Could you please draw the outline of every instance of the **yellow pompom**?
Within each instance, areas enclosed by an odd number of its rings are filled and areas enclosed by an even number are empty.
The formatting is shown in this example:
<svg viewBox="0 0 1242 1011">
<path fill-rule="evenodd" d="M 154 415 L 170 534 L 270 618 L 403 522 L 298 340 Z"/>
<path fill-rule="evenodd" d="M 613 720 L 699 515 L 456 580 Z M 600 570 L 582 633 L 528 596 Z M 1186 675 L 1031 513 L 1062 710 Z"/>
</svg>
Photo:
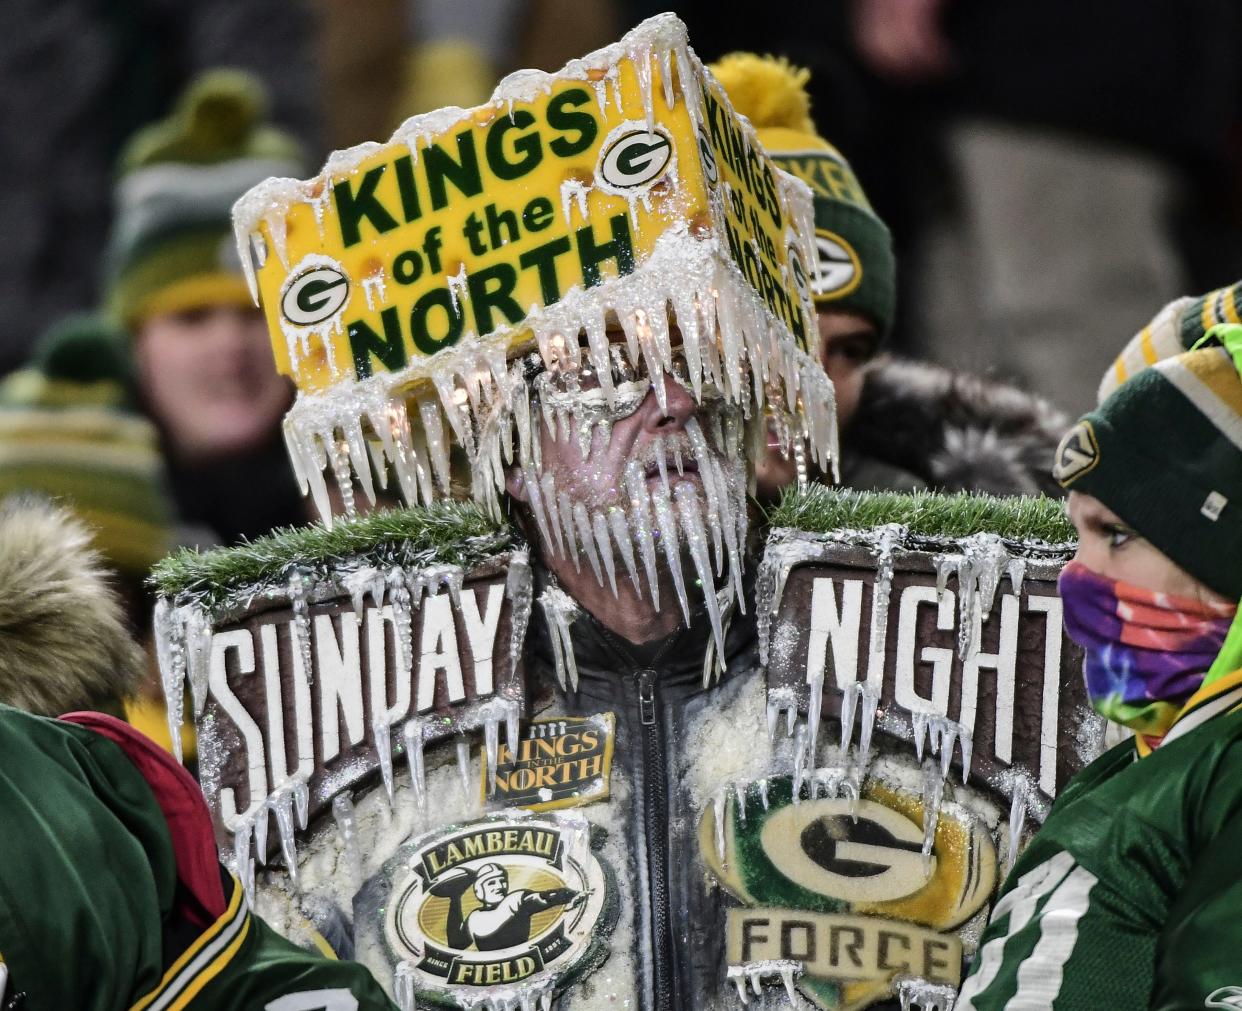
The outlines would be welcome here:
<svg viewBox="0 0 1242 1011">
<path fill-rule="evenodd" d="M 783 57 L 765 56 L 744 52 L 735 52 L 725 56 L 708 68 L 725 89 L 735 110 L 748 118 L 755 129 L 783 128 L 807 134 L 816 134 L 815 126 L 810 116 L 810 98 L 806 89 L 810 76 L 809 69 L 796 67 Z"/>
</svg>

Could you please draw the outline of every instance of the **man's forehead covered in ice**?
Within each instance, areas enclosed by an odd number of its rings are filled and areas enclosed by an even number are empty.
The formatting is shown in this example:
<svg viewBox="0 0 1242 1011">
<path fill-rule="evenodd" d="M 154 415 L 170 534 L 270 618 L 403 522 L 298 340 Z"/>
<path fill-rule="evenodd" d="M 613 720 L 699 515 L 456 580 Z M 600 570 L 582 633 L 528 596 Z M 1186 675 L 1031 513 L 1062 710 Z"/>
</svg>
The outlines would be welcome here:
<svg viewBox="0 0 1242 1011">
<path fill-rule="evenodd" d="M 726 601 L 739 592 L 747 524 L 743 412 L 707 379 L 696 396 L 690 382 L 676 323 L 669 325 L 672 367 L 652 377 L 642 357 L 632 366 L 621 327 L 608 330 L 610 369 L 597 369 L 592 358 L 562 339 L 565 353 L 548 364 L 536 354 L 523 363 L 539 435 L 532 440 L 533 459 L 506 471 L 506 490 L 522 505 L 521 514 L 546 566 L 572 598 L 606 627 L 632 642 L 645 642 L 671 634 L 702 601 L 706 603 L 718 647 L 722 647 L 717 590 Z"/>
</svg>

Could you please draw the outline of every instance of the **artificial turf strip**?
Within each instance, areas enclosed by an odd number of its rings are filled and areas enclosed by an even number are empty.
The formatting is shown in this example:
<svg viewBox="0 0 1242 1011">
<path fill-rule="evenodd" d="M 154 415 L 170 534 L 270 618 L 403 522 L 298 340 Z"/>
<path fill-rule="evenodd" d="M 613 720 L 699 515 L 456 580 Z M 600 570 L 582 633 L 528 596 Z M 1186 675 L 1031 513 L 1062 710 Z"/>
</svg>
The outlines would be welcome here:
<svg viewBox="0 0 1242 1011">
<path fill-rule="evenodd" d="M 375 513 L 352 520 L 337 520 L 331 530 L 319 524 L 283 529 L 237 546 L 200 552 L 186 548 L 158 562 L 148 580 L 158 593 L 173 598 L 189 595 L 209 601 L 223 597 L 234 589 L 285 581 L 292 567 L 327 570 L 339 565 L 426 567 L 438 564 L 455 564 L 467 569 L 513 546 L 513 532 L 472 504 L 448 501 L 424 508 L 412 507 Z"/>
<path fill-rule="evenodd" d="M 965 493 L 945 494 L 926 492 L 868 492 L 814 485 L 805 493 L 789 490 L 767 518 L 772 527 L 793 528 L 816 534 L 842 530 L 866 530 L 885 524 L 901 524 L 911 535 L 941 538 L 958 538 L 986 531 L 1014 541 L 1040 541 L 1057 546 L 1076 541 L 1076 533 L 1066 514 L 1063 501 L 1046 497 L 1000 497 Z"/>
</svg>

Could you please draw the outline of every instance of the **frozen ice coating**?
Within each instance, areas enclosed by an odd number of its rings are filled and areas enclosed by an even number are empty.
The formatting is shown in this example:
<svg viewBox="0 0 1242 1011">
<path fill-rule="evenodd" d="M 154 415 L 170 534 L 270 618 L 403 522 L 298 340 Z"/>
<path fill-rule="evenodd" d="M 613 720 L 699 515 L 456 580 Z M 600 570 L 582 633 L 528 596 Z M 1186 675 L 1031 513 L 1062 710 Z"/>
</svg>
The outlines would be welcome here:
<svg viewBox="0 0 1242 1011">
<path fill-rule="evenodd" d="M 368 143 L 333 154 L 315 179 L 268 179 L 234 205 L 235 234 L 247 275 L 267 315 L 278 367 L 294 379 L 300 392 L 284 426 L 296 477 L 328 524 L 332 519 L 325 473 L 336 482 L 345 514 L 352 514 L 358 488 L 369 499 L 390 465 L 407 502 L 445 495 L 449 482 L 449 437 L 466 452 L 475 499 L 495 509 L 515 441 L 518 465 L 533 472 L 540 503 L 532 507 L 558 546 L 570 529 L 589 561 L 600 550 L 595 522 L 588 514 L 589 538 L 542 485 L 535 417 L 563 434 L 574 419 L 584 457 L 594 434 L 607 437 L 618 401 L 651 390 L 663 405 L 666 375 L 678 373 L 698 400 L 712 392 L 739 407 L 754 429 L 770 415 L 787 451 L 835 469 L 835 414 L 831 384 L 810 352 L 815 321 L 805 267 L 814 261 L 812 204 L 807 186 L 777 169 L 690 48 L 682 22 L 667 13 L 646 21 L 613 45 L 572 61 L 556 74 L 524 70 L 502 81 L 488 104 L 472 110 L 448 108 L 406 121 L 386 144 Z M 531 352 L 548 373 L 573 378 L 567 401 L 530 409 L 537 388 L 520 357 Z M 592 393 L 576 388 L 584 368 L 599 378 Z M 684 447 L 676 446 L 665 466 L 685 464 Z M 635 378 L 617 381 L 618 366 Z"/>
<path fill-rule="evenodd" d="M 957 988 L 918 977 L 900 976 L 894 982 L 897 996 L 899 1000 L 901 1011 L 952 1011 L 957 997 Z"/>
<path fill-rule="evenodd" d="M 735 984 L 738 997 L 743 1005 L 749 1005 L 752 996 L 757 997 L 762 996 L 765 983 L 771 982 L 782 984 L 790 1004 L 797 1007 L 794 982 L 803 973 L 803 963 L 791 960 L 766 960 L 727 966 L 726 977 Z"/>
</svg>

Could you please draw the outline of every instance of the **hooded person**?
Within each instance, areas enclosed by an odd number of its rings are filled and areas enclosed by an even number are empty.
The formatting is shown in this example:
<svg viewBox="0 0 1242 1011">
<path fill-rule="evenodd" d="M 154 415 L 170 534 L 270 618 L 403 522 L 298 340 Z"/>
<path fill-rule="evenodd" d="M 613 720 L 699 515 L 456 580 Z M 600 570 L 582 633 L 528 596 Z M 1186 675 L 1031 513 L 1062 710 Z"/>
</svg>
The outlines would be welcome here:
<svg viewBox="0 0 1242 1011">
<path fill-rule="evenodd" d="M 216 70 L 202 76 L 185 91 L 168 117 L 141 130 L 127 142 L 118 162 L 114 221 L 107 252 L 106 311 L 129 335 L 140 406 L 159 430 L 178 512 L 185 523 L 205 527 L 205 543 L 231 542 L 306 519 L 295 489 L 281 465 L 280 421 L 293 396 L 288 381 L 274 369 L 262 319 L 251 302 L 231 234 L 229 214 L 232 203 L 253 184 L 272 174 L 298 174 L 304 157 L 296 140 L 265 122 L 267 96 L 258 80 L 238 70 Z"/>
<path fill-rule="evenodd" d="M 880 353 L 892 329 L 896 308 L 896 263 L 891 236 L 843 154 L 820 135 L 810 114 L 809 73 L 780 58 L 736 51 L 711 66 L 739 113 L 747 117 L 776 164 L 805 181 L 812 190 L 815 215 L 816 267 L 812 283 L 822 364 L 834 383 L 841 436 L 840 477 L 844 486 L 872 490 L 909 490 L 926 487 L 947 491 L 974 491 L 1000 495 L 1058 493 L 1060 488 L 1047 477 L 1059 436 L 1069 421 L 1054 406 L 1013 386 L 927 362 L 898 359 Z M 778 453 L 759 467 L 759 498 L 773 500 L 797 475 Z"/>
<path fill-rule="evenodd" d="M 1235 856 L 1242 845 L 1242 626 L 1237 617 L 1242 529 L 1236 510 L 1242 491 L 1242 326 L 1213 327 L 1195 349 L 1143 366 L 1067 432 L 1059 449 L 1055 476 L 1069 491 L 1069 511 L 1080 537 L 1077 554 L 1059 578 L 1066 630 L 1085 650 L 1086 691 L 1096 710 L 1135 733 L 1075 776 L 1017 862 L 1003 887 L 957 1008 L 982 1009 L 1020 1006 L 1065 1008 L 1144 1007 L 1162 1009 L 1227 1006 L 1242 969 L 1236 911 L 1241 894 Z"/>
<path fill-rule="evenodd" d="M 143 672 L 142 654 L 125 626 L 119 601 L 107 582 L 85 526 L 61 507 L 10 497 L 0 509 L 0 783 L 0 862 L 9 869 L 0 885 L 0 1008 L 45 1011 L 66 1008 L 106 1011 L 120 1007 L 257 1008 L 305 998 L 308 991 L 337 995 L 342 1007 L 393 1010 L 365 969 L 306 953 L 273 933 L 241 900 L 241 888 L 216 860 L 209 816 L 197 784 L 164 750 L 107 711 L 136 689 Z"/>
<path fill-rule="evenodd" d="M 586 722 L 607 739 L 608 766 L 586 764 L 600 780 L 563 801 L 488 799 L 500 811 L 484 816 L 437 754 L 422 717 L 373 731 L 405 746 L 412 785 L 395 789 L 397 813 L 407 792 L 430 813 L 419 817 L 425 872 L 409 893 L 390 893 L 405 872 L 373 878 L 369 906 L 343 876 L 316 876 L 322 857 L 300 861 L 299 887 L 354 908 L 361 954 L 371 929 L 384 939 L 369 961 L 408 1003 L 558 1001 L 574 1009 L 628 1002 L 651 1011 L 724 1007 L 733 999 L 723 959 L 724 898 L 687 859 L 698 843 L 697 815 L 727 781 L 795 762 L 792 740 L 770 749 L 733 746 L 739 734 L 762 742 L 767 725 L 763 679 L 756 666 L 746 492 L 754 477 L 751 451 L 771 424 L 791 457 L 827 470 L 836 451 L 832 385 L 811 353 L 811 200 L 804 186 L 776 169 L 689 48 L 682 23 L 664 14 L 553 76 L 529 70 L 503 81 L 487 105 L 414 117 L 388 142 L 339 153 L 310 181 L 275 179 L 243 196 L 234 213 L 238 238 L 266 310 L 278 363 L 301 391 L 284 425 L 295 471 L 326 522 L 332 522 L 331 479 L 347 512 L 393 477 L 408 502 L 437 503 L 457 477 L 491 516 L 509 516 L 529 538 L 535 607 L 522 659 L 535 712 L 531 735 Z M 552 890 L 558 905 L 536 917 L 532 944 L 563 936 L 521 975 L 448 942 L 441 905 L 413 914 L 421 888 L 434 895 L 449 867 L 484 868 L 478 840 L 522 838 L 520 806 L 583 809 L 542 814 L 581 842 L 597 827 L 598 859 L 571 843 L 536 885 L 528 862 L 491 855 L 515 894 Z M 375 790 L 353 801 L 349 823 L 369 869 L 383 864 L 394 830 L 378 828 L 385 791 Z M 276 871 L 260 872 L 256 887 L 268 897 L 286 894 Z M 230 824 L 244 858 L 248 823 L 235 816 Z M 452 832 L 471 834 L 469 846 L 434 843 Z M 554 889 L 572 880 L 580 905 Z M 496 716 L 484 736 L 496 758 Z M 434 653 L 413 667 L 434 674 Z M 422 860 L 401 851 L 402 869 Z"/>
</svg>

